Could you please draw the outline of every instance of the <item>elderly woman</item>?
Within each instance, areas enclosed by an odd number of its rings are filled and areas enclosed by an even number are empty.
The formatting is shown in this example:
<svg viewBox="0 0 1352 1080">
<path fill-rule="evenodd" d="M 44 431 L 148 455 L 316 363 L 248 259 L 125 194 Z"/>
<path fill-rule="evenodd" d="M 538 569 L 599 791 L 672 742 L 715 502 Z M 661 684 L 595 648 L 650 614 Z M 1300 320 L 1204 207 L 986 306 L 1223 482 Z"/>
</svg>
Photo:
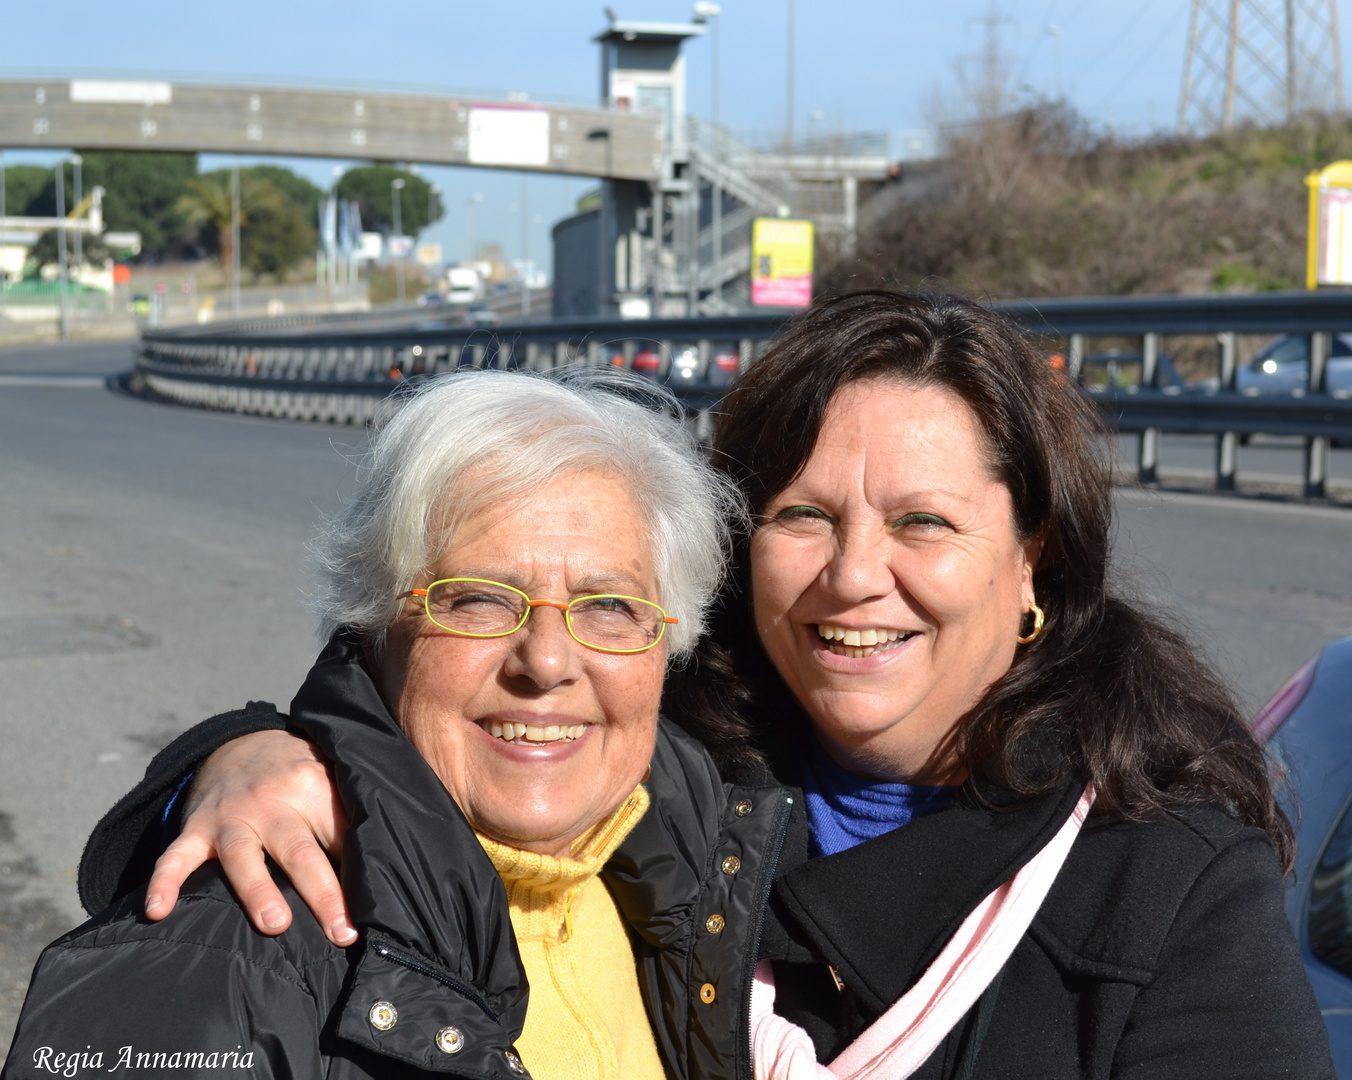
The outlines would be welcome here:
<svg viewBox="0 0 1352 1080">
<path fill-rule="evenodd" d="M 642 988 L 666 1068 L 678 1077 L 750 1076 L 771 1077 L 860 1077 L 1161 1078 L 1332 1077 L 1325 1032 L 1282 909 L 1282 876 L 1291 859 L 1291 830 L 1275 801 L 1263 759 L 1226 688 L 1162 620 L 1110 588 L 1111 483 L 1089 407 L 1006 321 L 967 301 L 875 292 L 845 296 L 809 310 L 731 390 L 717 428 L 714 463 L 736 482 L 756 516 L 756 529 L 736 550 L 736 573 L 696 663 L 672 674 L 665 706 L 720 766 L 662 725 L 648 788 L 654 807 L 613 853 L 602 874 L 637 942 Z M 162 917 L 188 864 L 220 848 L 260 929 L 280 899 L 250 848 L 255 836 L 286 865 L 330 924 L 341 909 L 322 865 L 302 860 L 311 821 L 327 841 L 346 831 L 311 750 L 288 735 L 262 732 L 225 747 L 200 777 L 200 804 L 151 884 Z M 176 765 L 151 771 L 136 804 L 158 809 L 212 738 Z M 159 836 L 123 813 L 98 834 L 158 850 Z M 114 857 L 89 864 L 106 881 L 144 875 L 145 860 Z M 362 910 L 349 895 L 352 920 L 369 940 Z"/>
<path fill-rule="evenodd" d="M 38 964 L 4 1073 L 7 1078 L 71 1069 L 214 1075 L 221 1069 L 268 1077 L 405 1075 L 410 1067 L 482 1077 L 627 1077 L 660 1080 L 664 1073 L 640 997 L 635 958 L 618 911 L 596 873 L 648 809 L 643 780 L 653 754 L 664 668 L 694 645 L 722 569 L 733 497 L 674 421 L 604 388 L 637 390 L 620 379 L 560 382 L 493 371 L 443 377 L 409 398 L 377 439 L 357 494 L 319 545 L 323 589 L 317 604 L 329 642 L 291 706 L 291 723 L 328 754 L 348 802 L 343 881 L 367 940 L 362 950 L 341 950 L 307 917 L 276 938 L 253 934 L 219 873 L 200 874 L 183 895 L 176 918 L 147 924 L 140 896 L 126 898 L 48 948 Z"/>
</svg>

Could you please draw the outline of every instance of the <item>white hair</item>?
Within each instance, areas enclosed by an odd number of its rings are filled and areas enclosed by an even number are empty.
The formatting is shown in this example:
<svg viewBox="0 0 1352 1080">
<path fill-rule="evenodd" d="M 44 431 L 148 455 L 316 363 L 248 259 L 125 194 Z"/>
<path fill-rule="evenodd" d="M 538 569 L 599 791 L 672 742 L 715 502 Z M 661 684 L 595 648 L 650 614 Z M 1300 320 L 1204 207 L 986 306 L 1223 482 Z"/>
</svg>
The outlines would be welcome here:
<svg viewBox="0 0 1352 1080">
<path fill-rule="evenodd" d="M 667 413 L 676 406 L 673 397 L 640 377 L 618 372 L 573 370 L 548 375 L 472 369 L 430 378 L 401 398 L 392 417 L 376 434 L 360 468 L 356 492 L 313 545 L 318 564 L 318 591 L 311 601 L 325 639 L 341 626 L 355 627 L 377 651 L 401 606 L 401 594 L 418 585 L 467 520 L 490 505 L 509 506 L 540 491 L 562 475 L 595 471 L 613 475 L 625 482 L 646 518 L 660 602 L 680 623 L 669 627 L 665 641 L 670 659 L 685 659 L 704 629 L 707 612 L 726 572 L 731 526 L 745 519 L 736 487 L 710 467 L 687 429 Z"/>
</svg>

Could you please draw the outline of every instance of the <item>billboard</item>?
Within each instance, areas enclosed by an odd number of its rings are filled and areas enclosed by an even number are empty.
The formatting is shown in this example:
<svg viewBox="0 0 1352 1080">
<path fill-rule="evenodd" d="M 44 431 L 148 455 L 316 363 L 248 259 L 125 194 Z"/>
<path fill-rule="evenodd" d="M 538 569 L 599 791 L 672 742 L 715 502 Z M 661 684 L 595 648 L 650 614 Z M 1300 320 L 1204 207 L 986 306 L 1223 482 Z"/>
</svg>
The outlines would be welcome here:
<svg viewBox="0 0 1352 1080">
<path fill-rule="evenodd" d="M 811 221 L 779 218 L 758 218 L 753 222 L 751 285 L 751 297 L 753 305 L 783 307 L 807 307 L 811 302 L 814 243 L 814 228 Z"/>
<path fill-rule="evenodd" d="M 549 164 L 549 114 L 546 108 L 529 106 L 479 106 L 471 107 L 469 114 L 468 156 L 470 163 L 478 165 L 523 166 L 544 166 Z"/>
<path fill-rule="evenodd" d="M 1309 174 L 1305 181 L 1309 191 L 1309 227 L 1307 261 L 1307 288 L 1314 289 L 1321 285 L 1352 285 L 1352 161 L 1340 161 Z"/>
</svg>

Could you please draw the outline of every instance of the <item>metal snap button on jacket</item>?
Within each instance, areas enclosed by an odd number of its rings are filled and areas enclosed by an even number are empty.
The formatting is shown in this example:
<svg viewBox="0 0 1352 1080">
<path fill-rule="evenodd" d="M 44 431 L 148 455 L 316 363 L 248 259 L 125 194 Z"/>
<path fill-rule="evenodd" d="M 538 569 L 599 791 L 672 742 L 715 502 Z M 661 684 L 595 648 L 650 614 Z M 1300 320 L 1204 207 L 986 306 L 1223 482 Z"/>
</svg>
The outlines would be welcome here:
<svg viewBox="0 0 1352 1080">
<path fill-rule="evenodd" d="M 463 1047 L 465 1042 L 463 1034 L 460 1030 L 452 1026 L 442 1027 L 436 1034 L 435 1042 L 439 1050 L 448 1054 L 458 1053 Z"/>
<path fill-rule="evenodd" d="M 715 913 L 708 918 L 705 923 L 706 929 L 710 934 L 716 934 L 722 931 L 725 925 L 725 920 L 723 915 Z"/>
<path fill-rule="evenodd" d="M 397 1021 L 398 1013 L 394 1005 L 387 1001 L 377 1001 L 371 1007 L 368 1014 L 369 1021 L 374 1028 L 381 1031 L 387 1031 L 394 1027 Z"/>
<path fill-rule="evenodd" d="M 706 983 L 701 987 L 700 994 L 701 1001 L 706 1004 L 710 1004 L 714 1002 L 716 995 L 716 989 L 711 983 Z"/>
<path fill-rule="evenodd" d="M 742 800 L 734 805 L 734 811 L 738 817 L 745 817 L 752 811 L 752 803 L 746 800 Z"/>
<path fill-rule="evenodd" d="M 514 1073 L 520 1075 L 524 1074 L 526 1070 L 520 1059 L 514 1052 L 509 1050 L 504 1052 L 505 1059 L 510 1070 Z"/>
<path fill-rule="evenodd" d="M 734 855 L 730 855 L 723 859 L 721 865 L 722 872 L 726 875 L 732 875 L 738 872 L 741 866 L 740 858 Z"/>
</svg>

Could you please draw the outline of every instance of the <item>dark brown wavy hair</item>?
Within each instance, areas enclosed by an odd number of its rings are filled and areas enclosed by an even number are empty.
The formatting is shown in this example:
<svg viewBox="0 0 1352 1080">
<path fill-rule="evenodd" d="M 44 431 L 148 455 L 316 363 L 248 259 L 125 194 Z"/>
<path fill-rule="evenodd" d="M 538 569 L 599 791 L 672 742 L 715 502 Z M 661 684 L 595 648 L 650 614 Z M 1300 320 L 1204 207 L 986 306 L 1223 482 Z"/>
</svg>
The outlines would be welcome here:
<svg viewBox="0 0 1352 1080">
<path fill-rule="evenodd" d="M 754 515 L 802 471 L 814 449 L 828 404 L 840 388 L 861 379 L 883 378 L 953 391 L 970 407 L 984 431 L 990 465 L 1010 491 L 1019 538 L 1043 537 L 1042 553 L 1032 580 L 1047 623 L 1033 644 L 1020 647 L 1013 665 L 958 725 L 955 749 L 975 791 L 987 783 L 1019 795 L 1035 795 L 1072 775 L 1095 784 L 1097 808 L 1111 817 L 1132 820 L 1189 804 L 1216 803 L 1238 822 L 1265 830 L 1288 871 L 1293 857 L 1293 831 L 1275 798 L 1264 752 L 1252 739 L 1232 694 L 1178 630 L 1114 590 L 1108 576 L 1112 520 L 1110 464 L 1094 409 L 1014 324 L 977 303 L 954 297 L 865 290 L 821 301 L 790 326 L 728 392 L 715 428 L 714 460 L 741 488 Z M 748 541 L 744 536 L 736 549 L 733 579 L 694 664 L 672 675 L 664 708 L 702 738 L 726 769 L 754 764 L 773 729 L 798 711 L 760 645 L 749 611 Z"/>
</svg>

